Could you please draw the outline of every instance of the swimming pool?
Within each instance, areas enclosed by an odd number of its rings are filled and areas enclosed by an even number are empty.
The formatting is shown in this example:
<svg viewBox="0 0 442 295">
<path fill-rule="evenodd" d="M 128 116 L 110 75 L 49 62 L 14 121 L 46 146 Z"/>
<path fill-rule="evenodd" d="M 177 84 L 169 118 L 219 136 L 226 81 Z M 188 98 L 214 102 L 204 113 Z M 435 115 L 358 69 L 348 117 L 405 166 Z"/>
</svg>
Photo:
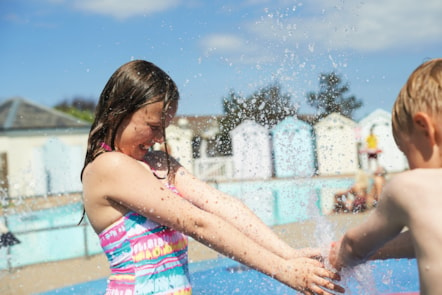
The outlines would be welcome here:
<svg viewBox="0 0 442 295">
<path fill-rule="evenodd" d="M 225 258 L 220 259 L 191 263 L 190 269 L 194 295 L 229 295 L 233 294 L 244 295 L 279 294 L 291 295 L 297 292 L 278 282 L 256 271 L 250 269 L 232 260 Z M 380 294 L 411 294 L 419 291 L 419 285 L 416 259 L 392 259 L 383 261 L 373 261 L 349 271 L 344 271 L 342 283 L 346 288 L 346 294 L 367 294 L 371 295 Z M 71 294 L 94 295 L 103 294 L 106 287 L 106 278 L 88 282 L 46 292 L 38 295 L 64 295 Z"/>
<path fill-rule="evenodd" d="M 76 226 L 82 211 L 81 203 L 70 204 L 70 205 L 7 216 L 8 226 L 23 243 L 10 248 L 10 255 L 6 256 L 6 249 L 0 249 L 0 258 L 3 254 L 9 259 L 0 261 L 0 269 L 7 269 L 45 262 L 49 262 L 102 253 L 97 237 L 90 226 Z M 243 201 L 250 207 L 269 225 L 293 224 L 305 220 L 311 220 L 315 222 L 312 245 L 328 245 L 333 238 L 331 234 L 335 230 L 322 218 L 325 196 L 331 191 L 347 187 L 353 182 L 352 178 L 341 177 L 337 178 L 281 179 L 269 181 L 249 181 L 216 184 L 219 189 L 230 194 L 243 197 Z M 210 261 L 190 263 L 190 268 L 195 294 L 297 294 L 287 287 L 255 271 L 248 269 L 229 259 L 219 259 Z M 366 267 L 359 271 L 358 269 L 349 275 L 350 279 L 345 282 L 348 290 L 347 294 L 390 294 L 396 292 L 415 292 L 419 289 L 417 269 L 414 260 L 392 260 L 381 262 L 372 262 L 368 266 L 371 270 L 367 272 Z M 106 278 L 62 288 L 41 294 L 49 295 L 58 294 L 103 294 L 106 286 Z M 375 285 L 375 291 L 364 292 Z M 34 245 L 33 251 L 29 251 L 29 245 Z M 71 241 L 66 245 L 65 240 Z"/>
</svg>

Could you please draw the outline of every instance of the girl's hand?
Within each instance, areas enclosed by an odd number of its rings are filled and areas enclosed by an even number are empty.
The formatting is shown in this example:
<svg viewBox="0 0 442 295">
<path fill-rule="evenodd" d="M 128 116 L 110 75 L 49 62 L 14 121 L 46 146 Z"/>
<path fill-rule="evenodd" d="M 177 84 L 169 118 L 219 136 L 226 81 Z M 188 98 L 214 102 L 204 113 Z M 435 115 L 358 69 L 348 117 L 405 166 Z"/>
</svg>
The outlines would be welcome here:
<svg viewBox="0 0 442 295">
<path fill-rule="evenodd" d="M 296 258 L 287 261 L 286 269 L 282 273 L 281 281 L 284 282 L 291 287 L 305 294 L 313 294 L 332 295 L 331 291 L 335 291 L 343 294 L 345 290 L 339 285 L 335 284 L 332 280 L 340 281 L 340 277 L 338 274 L 326 269 L 322 263 L 317 260 L 308 258 Z M 276 276 L 278 279 L 278 274 Z"/>
<path fill-rule="evenodd" d="M 303 249 L 299 249 L 295 250 L 294 255 L 293 254 L 291 258 L 302 258 L 302 257 L 306 258 L 310 258 L 315 259 L 321 261 L 323 260 L 322 253 L 321 255 L 321 250 L 318 248 L 301 248 Z"/>
</svg>

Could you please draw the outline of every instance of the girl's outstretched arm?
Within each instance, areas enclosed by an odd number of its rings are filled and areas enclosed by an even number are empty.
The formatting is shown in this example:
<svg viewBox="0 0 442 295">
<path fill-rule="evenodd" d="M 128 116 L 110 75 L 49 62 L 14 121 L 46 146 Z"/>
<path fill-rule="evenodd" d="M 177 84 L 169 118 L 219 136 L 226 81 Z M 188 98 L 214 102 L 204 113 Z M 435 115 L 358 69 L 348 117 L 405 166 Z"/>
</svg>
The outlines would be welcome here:
<svg viewBox="0 0 442 295">
<path fill-rule="evenodd" d="M 218 190 L 205 182 L 198 179 L 182 167 L 177 170 L 176 181 L 176 185 L 179 192 L 188 200 L 193 204 L 205 211 L 209 212 L 230 223 L 241 232 L 262 246 L 285 259 L 300 257 L 319 257 L 321 254 L 319 249 L 306 249 L 298 250 L 291 247 L 284 241 L 251 210 L 241 201 Z"/>
<path fill-rule="evenodd" d="M 174 158 L 170 157 L 170 166 L 174 183 L 181 195 L 186 199 L 199 208 L 213 214 L 230 223 L 244 234 L 262 246 L 283 258 L 309 257 L 314 258 L 320 257 L 321 253 L 319 249 L 306 248 L 302 249 L 295 249 L 291 247 L 284 241 L 240 200 L 222 192 L 205 182 L 200 180 L 188 171 L 179 163 Z M 162 176 L 166 175 L 166 169 L 167 165 L 164 152 L 157 151 L 149 153 L 146 157 L 146 161 L 150 166 L 162 171 Z"/>
</svg>

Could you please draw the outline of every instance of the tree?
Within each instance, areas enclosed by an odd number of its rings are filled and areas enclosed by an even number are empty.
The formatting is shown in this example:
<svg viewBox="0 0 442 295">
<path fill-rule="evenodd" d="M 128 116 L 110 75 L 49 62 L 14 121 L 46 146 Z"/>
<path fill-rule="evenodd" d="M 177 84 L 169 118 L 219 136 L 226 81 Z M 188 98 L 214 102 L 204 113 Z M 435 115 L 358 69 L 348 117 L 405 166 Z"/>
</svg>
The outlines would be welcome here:
<svg viewBox="0 0 442 295">
<path fill-rule="evenodd" d="M 274 83 L 257 91 L 247 98 L 242 97 L 233 91 L 223 100 L 223 110 L 225 115 L 220 122 L 220 132 L 216 137 L 216 144 L 218 153 L 224 155 L 231 155 L 231 145 L 229 132 L 245 120 L 250 119 L 270 129 L 276 125 L 286 117 L 295 115 L 297 111 L 297 107 L 292 103 L 290 94 L 285 93 L 281 93 L 281 87 L 278 83 Z"/>
<path fill-rule="evenodd" d="M 66 99 L 53 107 L 58 110 L 80 119 L 84 121 L 91 122 L 93 121 L 96 104 L 95 99 L 88 99 L 80 97 L 76 97 L 71 100 Z"/>
<path fill-rule="evenodd" d="M 351 119 L 355 110 L 359 108 L 363 105 L 362 101 L 357 99 L 354 95 L 346 97 L 343 96 L 349 91 L 349 87 L 348 83 L 344 84 L 340 76 L 333 72 L 329 73 L 321 73 L 319 79 L 319 92 L 317 93 L 311 92 L 307 93 L 307 103 L 318 110 L 318 119 L 322 118 L 334 112 L 337 112 Z"/>
</svg>

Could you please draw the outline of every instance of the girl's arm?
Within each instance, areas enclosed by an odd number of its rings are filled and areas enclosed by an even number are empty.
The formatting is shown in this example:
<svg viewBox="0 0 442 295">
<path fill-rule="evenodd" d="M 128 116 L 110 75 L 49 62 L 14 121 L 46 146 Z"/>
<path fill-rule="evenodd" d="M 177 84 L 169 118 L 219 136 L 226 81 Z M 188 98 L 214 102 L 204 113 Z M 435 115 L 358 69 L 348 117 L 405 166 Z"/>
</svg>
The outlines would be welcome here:
<svg viewBox="0 0 442 295">
<path fill-rule="evenodd" d="M 322 264 L 316 260 L 301 258 L 289 261 L 281 258 L 245 235 L 230 223 L 214 214 L 199 208 L 166 188 L 152 173 L 146 166 L 120 153 L 106 153 L 96 158 L 93 163 L 89 164 L 83 175 L 84 198 L 104 198 L 137 212 L 154 221 L 188 235 L 219 252 L 263 273 L 273 277 L 283 283 L 295 289 L 306 292 L 314 292 L 326 294 L 330 294 L 321 288 L 342 290 L 328 279 L 337 279 L 335 274 L 323 268 Z"/>
<path fill-rule="evenodd" d="M 186 199 L 199 208 L 212 214 L 217 216 L 230 224 L 254 241 L 267 249 L 283 258 L 310 257 L 318 257 L 322 254 L 316 249 L 306 249 L 298 250 L 291 247 L 285 242 L 251 210 L 241 201 L 220 191 L 208 184 L 198 179 L 182 167 L 177 170 L 175 179 L 177 189 Z"/>
</svg>

